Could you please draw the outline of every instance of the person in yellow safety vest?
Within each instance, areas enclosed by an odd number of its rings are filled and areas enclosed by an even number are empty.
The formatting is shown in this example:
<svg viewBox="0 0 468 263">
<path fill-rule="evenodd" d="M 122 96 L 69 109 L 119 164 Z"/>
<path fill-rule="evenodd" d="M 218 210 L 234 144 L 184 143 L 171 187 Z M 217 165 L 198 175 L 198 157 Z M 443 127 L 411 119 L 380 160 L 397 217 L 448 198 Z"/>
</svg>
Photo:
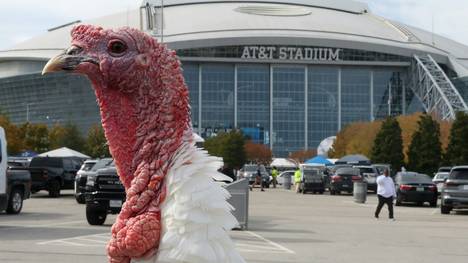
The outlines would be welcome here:
<svg viewBox="0 0 468 263">
<path fill-rule="evenodd" d="M 276 167 L 274 165 L 271 171 L 271 174 L 272 178 L 273 188 L 276 188 L 277 182 L 277 177 L 279 174 L 279 173 Z"/>
<path fill-rule="evenodd" d="M 299 167 L 298 167 L 295 172 L 294 174 L 294 178 L 295 186 L 296 193 L 299 193 L 301 181 L 301 172 Z"/>
</svg>

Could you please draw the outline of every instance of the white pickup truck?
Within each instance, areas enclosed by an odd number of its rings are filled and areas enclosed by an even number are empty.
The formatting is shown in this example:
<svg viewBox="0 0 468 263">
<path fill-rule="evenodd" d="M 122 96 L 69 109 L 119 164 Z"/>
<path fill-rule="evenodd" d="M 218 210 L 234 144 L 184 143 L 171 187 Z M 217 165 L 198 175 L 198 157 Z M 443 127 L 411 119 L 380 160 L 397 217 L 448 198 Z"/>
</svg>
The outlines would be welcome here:
<svg viewBox="0 0 468 263">
<path fill-rule="evenodd" d="M 13 214 L 17 214 L 21 212 L 23 204 L 23 200 L 30 197 L 31 177 L 29 171 L 21 168 L 14 168 L 8 164 L 7 147 L 7 143 L 4 129 L 0 126 L 0 212 L 6 210 L 7 213 Z"/>
</svg>

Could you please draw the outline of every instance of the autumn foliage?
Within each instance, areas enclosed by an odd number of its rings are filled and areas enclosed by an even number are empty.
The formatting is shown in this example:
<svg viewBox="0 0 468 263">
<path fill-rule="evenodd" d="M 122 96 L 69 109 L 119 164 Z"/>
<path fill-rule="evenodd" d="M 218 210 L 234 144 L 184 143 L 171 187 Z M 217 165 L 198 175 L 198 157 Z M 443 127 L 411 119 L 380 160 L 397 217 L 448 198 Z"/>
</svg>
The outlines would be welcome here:
<svg viewBox="0 0 468 263">
<path fill-rule="evenodd" d="M 307 150 L 302 150 L 294 152 L 289 155 L 289 159 L 291 159 L 298 163 L 303 163 L 307 160 L 317 155 L 317 150 L 315 149 L 311 149 Z"/>
<path fill-rule="evenodd" d="M 246 155 L 248 161 L 252 163 L 262 164 L 265 165 L 269 165 L 272 161 L 272 152 L 269 147 L 263 144 L 256 144 L 251 141 L 248 141 L 244 146 L 244 148 Z"/>
<path fill-rule="evenodd" d="M 376 136 L 379 131 L 382 124 L 382 120 L 371 122 L 359 122 L 348 125 L 337 134 L 337 138 L 333 146 L 333 149 L 329 153 L 330 158 L 339 158 L 349 154 L 362 154 L 369 157 L 371 153 Z M 396 117 L 397 119 L 402 131 L 403 147 L 403 151 L 406 163 L 408 161 L 407 152 L 412 139 L 412 137 L 418 128 L 418 122 L 422 114 L 423 113 L 415 113 L 415 114 Z M 443 150 L 447 148 L 452 123 L 447 121 L 438 121 L 440 125 L 440 140 Z"/>
</svg>

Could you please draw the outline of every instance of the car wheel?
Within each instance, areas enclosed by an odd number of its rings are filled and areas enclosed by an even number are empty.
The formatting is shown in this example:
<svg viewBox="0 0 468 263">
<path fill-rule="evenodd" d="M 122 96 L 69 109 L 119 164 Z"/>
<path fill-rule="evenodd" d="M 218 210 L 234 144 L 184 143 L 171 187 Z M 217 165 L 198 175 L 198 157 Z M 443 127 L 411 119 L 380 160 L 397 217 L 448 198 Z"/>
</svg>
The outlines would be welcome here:
<svg viewBox="0 0 468 263">
<path fill-rule="evenodd" d="M 23 191 L 19 189 L 13 189 L 10 194 L 10 195 L 7 208 L 6 211 L 9 214 L 17 214 L 21 212 L 23 204 Z"/>
<path fill-rule="evenodd" d="M 323 190 L 318 193 L 320 194 L 324 194 L 324 191 Z"/>
<path fill-rule="evenodd" d="M 330 195 L 335 195 L 335 191 L 334 190 L 330 190 Z"/>
<path fill-rule="evenodd" d="M 447 206 L 441 205 L 441 214 L 449 214 L 452 209 L 452 208 Z"/>
<path fill-rule="evenodd" d="M 417 202 L 417 206 L 423 206 L 424 204 L 424 202 Z"/>
<path fill-rule="evenodd" d="M 48 187 L 49 197 L 51 197 L 56 198 L 60 196 L 60 182 L 57 180 L 53 180 L 49 183 Z"/>
<path fill-rule="evenodd" d="M 437 199 L 434 201 L 430 202 L 430 206 L 433 207 L 437 207 Z"/>
<path fill-rule="evenodd" d="M 85 200 L 84 195 L 79 195 L 81 196 L 75 195 L 75 200 L 76 198 L 77 203 L 81 204 L 85 204 Z"/>
<path fill-rule="evenodd" d="M 86 218 L 89 224 L 92 225 L 103 225 L 105 221 L 107 216 L 107 212 L 105 209 L 99 208 L 92 206 L 87 205 L 86 208 Z"/>
</svg>

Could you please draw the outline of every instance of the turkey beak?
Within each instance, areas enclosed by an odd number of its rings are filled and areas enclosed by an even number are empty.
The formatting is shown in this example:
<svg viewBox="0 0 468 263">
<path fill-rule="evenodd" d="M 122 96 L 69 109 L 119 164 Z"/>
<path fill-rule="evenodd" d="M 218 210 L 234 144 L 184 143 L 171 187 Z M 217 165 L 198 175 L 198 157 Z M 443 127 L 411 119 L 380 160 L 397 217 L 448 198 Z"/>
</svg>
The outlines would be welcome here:
<svg viewBox="0 0 468 263">
<path fill-rule="evenodd" d="M 42 71 L 42 75 L 52 72 L 67 71 L 72 71 L 76 69 L 79 65 L 85 62 L 92 63 L 96 65 L 100 65 L 99 64 L 96 59 L 82 54 L 82 48 L 76 46 L 72 46 L 66 50 L 62 53 L 50 59 L 44 67 Z"/>
</svg>

